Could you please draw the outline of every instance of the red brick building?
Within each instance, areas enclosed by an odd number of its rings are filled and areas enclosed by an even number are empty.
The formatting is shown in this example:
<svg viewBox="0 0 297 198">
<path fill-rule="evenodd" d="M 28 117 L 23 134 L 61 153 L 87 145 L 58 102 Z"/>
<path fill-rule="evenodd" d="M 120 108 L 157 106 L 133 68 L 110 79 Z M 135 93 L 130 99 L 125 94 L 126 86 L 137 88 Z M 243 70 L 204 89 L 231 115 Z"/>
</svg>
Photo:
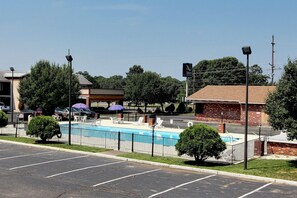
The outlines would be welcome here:
<svg viewBox="0 0 297 198">
<path fill-rule="evenodd" d="M 245 110 L 246 86 L 206 86 L 206 87 L 187 97 L 187 101 L 193 102 L 195 106 L 195 114 L 196 120 L 203 121 L 214 121 L 223 122 L 238 123 L 245 124 Z M 248 109 L 248 125 L 259 125 L 260 123 L 263 125 L 268 125 L 267 121 L 268 117 L 264 112 L 265 102 L 269 92 L 273 92 L 275 90 L 275 86 L 249 86 Z"/>
</svg>

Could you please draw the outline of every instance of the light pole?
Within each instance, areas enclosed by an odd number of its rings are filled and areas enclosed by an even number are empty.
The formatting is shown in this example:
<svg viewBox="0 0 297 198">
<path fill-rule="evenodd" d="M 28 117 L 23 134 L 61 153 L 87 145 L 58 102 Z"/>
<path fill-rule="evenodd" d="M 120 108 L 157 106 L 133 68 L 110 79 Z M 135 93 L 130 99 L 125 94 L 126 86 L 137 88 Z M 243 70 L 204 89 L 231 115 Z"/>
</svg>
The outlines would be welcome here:
<svg viewBox="0 0 297 198">
<path fill-rule="evenodd" d="M 72 84 L 71 86 L 72 70 L 72 61 L 73 59 L 71 55 L 70 54 L 70 50 L 68 50 L 68 55 L 65 56 L 68 62 L 69 72 L 69 117 L 68 115 L 69 123 L 69 127 L 68 140 L 68 144 L 71 145 L 71 88 Z"/>
<path fill-rule="evenodd" d="M 14 102 L 13 97 L 13 84 L 14 72 L 14 70 L 15 72 L 14 67 L 10 67 L 10 70 L 12 73 L 11 88 L 11 106 L 10 104 L 11 112 L 11 122 L 13 125 L 13 114 L 14 110 L 13 112 L 14 109 L 13 100 Z"/>
<path fill-rule="evenodd" d="M 247 142 L 248 128 L 248 95 L 249 77 L 249 55 L 252 53 L 251 48 L 250 46 L 245 46 L 241 48 L 244 55 L 247 55 L 246 75 L 246 92 L 245 109 L 245 127 L 244 144 L 244 170 L 247 170 L 247 152 L 248 146 Z"/>
</svg>

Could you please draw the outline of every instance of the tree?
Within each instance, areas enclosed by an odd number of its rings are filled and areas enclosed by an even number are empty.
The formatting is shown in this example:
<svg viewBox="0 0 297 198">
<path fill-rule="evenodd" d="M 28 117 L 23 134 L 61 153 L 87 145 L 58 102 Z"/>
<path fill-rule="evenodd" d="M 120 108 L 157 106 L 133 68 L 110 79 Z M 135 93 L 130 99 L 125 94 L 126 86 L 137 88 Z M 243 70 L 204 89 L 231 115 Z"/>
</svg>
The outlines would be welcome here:
<svg viewBox="0 0 297 198">
<path fill-rule="evenodd" d="M 52 137 L 56 135 L 60 138 L 62 134 L 61 133 L 59 124 L 53 117 L 49 116 L 36 116 L 38 117 L 34 117 L 30 122 L 28 126 L 28 130 L 26 132 L 27 135 L 32 135 L 36 137 L 39 137 L 43 140 L 41 141 L 46 141 L 47 139 L 51 139 Z"/>
<path fill-rule="evenodd" d="M 125 88 L 125 100 L 129 100 L 136 104 L 137 107 L 140 101 L 141 101 L 142 89 L 143 82 L 142 81 L 141 75 L 142 75 L 144 70 L 143 69 L 140 65 L 134 65 L 133 67 L 129 68 L 129 72 L 125 74 L 127 74 Z"/>
<path fill-rule="evenodd" d="M 190 127 L 186 129 L 180 134 L 180 138 L 175 146 L 179 156 L 186 154 L 194 158 L 197 164 L 201 164 L 209 157 L 214 157 L 219 160 L 221 154 L 226 148 L 226 144 L 222 140 L 216 129 L 213 128 L 204 124 L 198 124 Z"/>
<path fill-rule="evenodd" d="M 293 60 L 288 60 L 288 64 L 284 68 L 284 73 L 278 83 L 274 92 L 270 93 L 266 101 L 265 111 L 269 116 L 268 121 L 273 128 L 277 130 L 287 130 L 287 135 L 289 140 L 297 139 L 297 80 L 297 60 L 291 61 Z"/>
<path fill-rule="evenodd" d="M 256 64 L 252 66 L 249 69 L 249 84 L 252 85 L 267 85 L 268 83 L 269 76 L 268 75 L 264 75 L 263 72 L 262 68 L 258 65 Z"/>
<path fill-rule="evenodd" d="M 150 104 L 156 103 L 158 101 L 157 98 L 159 97 L 160 93 L 160 77 L 157 73 L 148 71 L 147 71 L 140 75 L 141 79 L 141 92 L 140 99 L 143 103 L 144 102 L 145 108 L 145 112 L 146 114 L 147 105 Z"/>
<path fill-rule="evenodd" d="M 51 64 L 47 61 L 38 61 L 31 69 L 30 75 L 20 81 L 20 84 L 18 89 L 20 96 L 19 101 L 31 109 L 36 110 L 37 107 L 41 107 L 44 114 L 49 115 L 53 114 L 55 107 L 60 106 L 68 106 L 69 86 L 69 68 L 64 64 L 61 68 L 59 65 Z M 72 74 L 72 92 L 72 101 L 74 101 L 78 98 L 80 89 L 78 80 L 76 76 Z"/>
<path fill-rule="evenodd" d="M 164 112 L 164 108 L 163 106 L 165 102 L 176 102 L 179 94 L 180 92 L 180 88 L 182 84 L 180 81 L 174 78 L 170 77 L 160 78 L 159 94 L 157 98 L 157 102 L 160 103 L 162 110 L 162 112 Z"/>
<path fill-rule="evenodd" d="M 246 80 L 246 66 L 242 63 L 238 61 L 235 57 L 223 57 L 225 58 L 210 60 L 206 60 L 200 61 L 197 65 L 193 67 L 193 77 L 189 79 L 189 92 L 191 92 L 194 88 L 194 92 L 208 85 L 238 85 L 245 84 Z M 252 85 L 267 85 L 269 76 L 263 74 L 261 67 L 258 65 L 253 65 L 249 71 L 249 83 Z"/>
<path fill-rule="evenodd" d="M 128 71 L 127 75 L 133 74 L 131 75 L 136 74 L 142 74 L 144 72 L 143 68 L 139 65 L 133 65 L 133 66 L 129 68 L 129 73 Z"/>
</svg>

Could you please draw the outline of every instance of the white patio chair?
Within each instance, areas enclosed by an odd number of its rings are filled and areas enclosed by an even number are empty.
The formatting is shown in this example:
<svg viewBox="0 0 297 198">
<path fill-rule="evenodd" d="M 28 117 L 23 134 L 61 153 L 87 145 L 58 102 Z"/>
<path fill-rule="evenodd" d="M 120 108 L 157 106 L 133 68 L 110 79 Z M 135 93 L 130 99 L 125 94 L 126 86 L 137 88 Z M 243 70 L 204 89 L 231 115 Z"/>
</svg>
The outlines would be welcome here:
<svg viewBox="0 0 297 198">
<path fill-rule="evenodd" d="M 143 124 L 143 121 L 144 117 L 139 117 L 138 121 L 133 124 L 135 125 L 139 125 Z"/>
<path fill-rule="evenodd" d="M 163 128 L 165 126 L 162 125 L 163 121 L 164 120 L 159 119 L 158 121 L 157 119 L 156 126 L 156 127 Z"/>
<path fill-rule="evenodd" d="M 82 121 L 82 122 L 86 122 L 87 120 L 87 115 L 85 115 L 81 117 Z"/>
</svg>

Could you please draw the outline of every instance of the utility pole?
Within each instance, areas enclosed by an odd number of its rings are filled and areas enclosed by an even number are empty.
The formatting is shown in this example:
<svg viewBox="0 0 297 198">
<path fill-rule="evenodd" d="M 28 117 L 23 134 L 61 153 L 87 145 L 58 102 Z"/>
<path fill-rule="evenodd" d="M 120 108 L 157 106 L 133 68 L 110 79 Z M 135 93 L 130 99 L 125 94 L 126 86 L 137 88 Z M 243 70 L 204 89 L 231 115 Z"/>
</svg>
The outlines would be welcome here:
<svg viewBox="0 0 297 198">
<path fill-rule="evenodd" d="M 272 35 L 272 43 L 271 41 L 272 47 L 272 63 L 268 65 L 272 66 L 271 67 L 272 72 L 271 75 L 271 84 L 275 83 L 274 82 L 274 72 L 275 68 L 274 61 L 274 52 L 275 54 L 274 47 L 275 44 L 274 39 L 274 35 Z"/>
<path fill-rule="evenodd" d="M 193 87 L 192 94 L 195 93 L 195 70 L 193 70 L 193 74 L 192 78 L 193 82 Z"/>
</svg>

